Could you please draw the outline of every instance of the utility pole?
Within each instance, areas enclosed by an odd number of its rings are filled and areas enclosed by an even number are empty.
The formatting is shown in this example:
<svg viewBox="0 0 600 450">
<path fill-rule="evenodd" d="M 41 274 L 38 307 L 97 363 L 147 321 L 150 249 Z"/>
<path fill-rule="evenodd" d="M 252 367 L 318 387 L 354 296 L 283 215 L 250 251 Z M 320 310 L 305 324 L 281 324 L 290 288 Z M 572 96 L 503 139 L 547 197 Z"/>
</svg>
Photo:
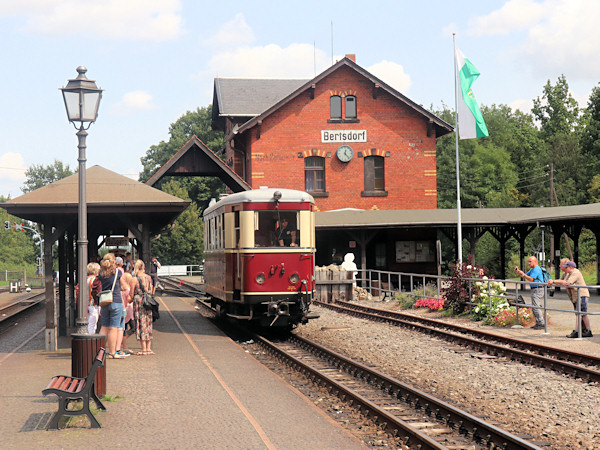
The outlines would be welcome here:
<svg viewBox="0 0 600 450">
<path fill-rule="evenodd" d="M 550 247 L 551 261 L 553 261 L 555 269 L 555 279 L 558 279 L 560 275 L 559 259 L 555 253 L 555 242 L 553 229 L 554 228 L 550 227 Z M 551 161 L 549 165 L 550 185 L 549 193 L 550 195 L 550 206 L 553 207 L 554 205 L 554 199 L 553 195 L 554 187 L 554 173 L 553 164 Z"/>
</svg>

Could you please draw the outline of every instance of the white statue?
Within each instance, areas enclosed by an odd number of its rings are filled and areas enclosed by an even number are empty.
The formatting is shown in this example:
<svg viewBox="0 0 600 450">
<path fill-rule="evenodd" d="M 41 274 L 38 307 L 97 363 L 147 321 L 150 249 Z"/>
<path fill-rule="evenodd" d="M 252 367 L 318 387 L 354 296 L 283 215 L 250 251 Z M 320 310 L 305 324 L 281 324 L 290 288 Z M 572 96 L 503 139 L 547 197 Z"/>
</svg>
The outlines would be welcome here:
<svg viewBox="0 0 600 450">
<path fill-rule="evenodd" d="M 353 253 L 347 253 L 344 257 L 344 261 L 341 265 L 341 268 L 347 271 L 352 272 L 353 286 L 356 286 L 356 275 L 358 271 L 357 266 L 354 262 L 355 257 Z"/>
</svg>

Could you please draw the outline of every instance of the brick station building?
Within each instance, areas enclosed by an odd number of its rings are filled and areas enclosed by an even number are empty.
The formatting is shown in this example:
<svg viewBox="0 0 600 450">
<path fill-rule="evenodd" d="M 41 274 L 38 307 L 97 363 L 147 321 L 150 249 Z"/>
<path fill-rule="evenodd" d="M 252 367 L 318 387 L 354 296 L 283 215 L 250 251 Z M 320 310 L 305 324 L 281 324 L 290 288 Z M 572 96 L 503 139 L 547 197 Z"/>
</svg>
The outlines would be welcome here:
<svg viewBox="0 0 600 450">
<path fill-rule="evenodd" d="M 212 116 L 213 128 L 225 131 L 226 164 L 254 189 L 264 186 L 287 188 L 308 191 L 315 199 L 318 212 L 351 208 L 366 210 L 437 209 L 436 162 L 436 139 L 454 131 L 451 126 L 367 71 L 356 63 L 354 55 L 347 56 L 311 80 L 215 78 Z M 357 263 L 361 266 L 361 250 L 368 245 L 373 250 L 362 254 L 362 260 L 371 268 L 394 270 L 414 269 L 413 263 L 419 262 L 423 271 L 432 272 L 436 269 L 435 242 L 437 237 L 434 229 L 404 229 L 396 227 L 369 232 L 366 226 L 364 230 L 317 230 L 318 264 L 339 263 L 347 251 L 355 252 Z M 406 252 L 418 246 L 424 255 L 414 258 L 398 257 L 398 244 Z"/>
<path fill-rule="evenodd" d="M 354 55 L 349 55 L 311 80 L 215 79 L 213 106 L 213 127 L 224 131 L 226 136 L 226 157 L 228 165 L 254 189 L 264 185 L 303 190 L 312 194 L 320 211 L 352 207 L 369 210 L 435 209 L 437 205 L 436 172 L 436 139 L 453 131 L 452 127 L 380 80 L 355 63 Z"/>
</svg>

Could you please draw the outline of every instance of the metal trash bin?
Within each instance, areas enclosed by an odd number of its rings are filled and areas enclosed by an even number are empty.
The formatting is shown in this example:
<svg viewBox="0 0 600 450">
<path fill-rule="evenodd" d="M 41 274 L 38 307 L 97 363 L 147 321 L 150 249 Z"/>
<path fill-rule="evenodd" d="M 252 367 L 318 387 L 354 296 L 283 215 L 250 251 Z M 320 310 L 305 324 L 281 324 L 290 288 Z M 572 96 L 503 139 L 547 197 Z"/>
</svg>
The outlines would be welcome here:
<svg viewBox="0 0 600 450">
<path fill-rule="evenodd" d="M 96 356 L 101 347 L 106 348 L 106 336 L 101 334 L 85 334 L 87 335 L 72 334 L 72 377 L 85 378 L 90 371 Z M 97 397 L 102 398 L 106 393 L 106 365 L 98 369 L 95 378 L 95 390 Z"/>
</svg>

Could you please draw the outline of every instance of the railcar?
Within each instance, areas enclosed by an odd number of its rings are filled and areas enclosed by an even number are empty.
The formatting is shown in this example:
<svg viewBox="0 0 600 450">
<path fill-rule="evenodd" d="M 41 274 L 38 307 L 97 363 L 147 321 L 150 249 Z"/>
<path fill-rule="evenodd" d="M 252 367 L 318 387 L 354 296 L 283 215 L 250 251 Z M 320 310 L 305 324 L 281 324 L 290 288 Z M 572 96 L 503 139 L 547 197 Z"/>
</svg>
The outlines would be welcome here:
<svg viewBox="0 0 600 450">
<path fill-rule="evenodd" d="M 313 197 L 305 192 L 287 189 L 262 188 L 229 195 L 211 205 L 204 211 L 205 290 L 220 318 L 226 316 L 255 323 L 261 326 L 293 328 L 317 316 L 309 310 L 315 291 L 315 218 Z"/>
</svg>

